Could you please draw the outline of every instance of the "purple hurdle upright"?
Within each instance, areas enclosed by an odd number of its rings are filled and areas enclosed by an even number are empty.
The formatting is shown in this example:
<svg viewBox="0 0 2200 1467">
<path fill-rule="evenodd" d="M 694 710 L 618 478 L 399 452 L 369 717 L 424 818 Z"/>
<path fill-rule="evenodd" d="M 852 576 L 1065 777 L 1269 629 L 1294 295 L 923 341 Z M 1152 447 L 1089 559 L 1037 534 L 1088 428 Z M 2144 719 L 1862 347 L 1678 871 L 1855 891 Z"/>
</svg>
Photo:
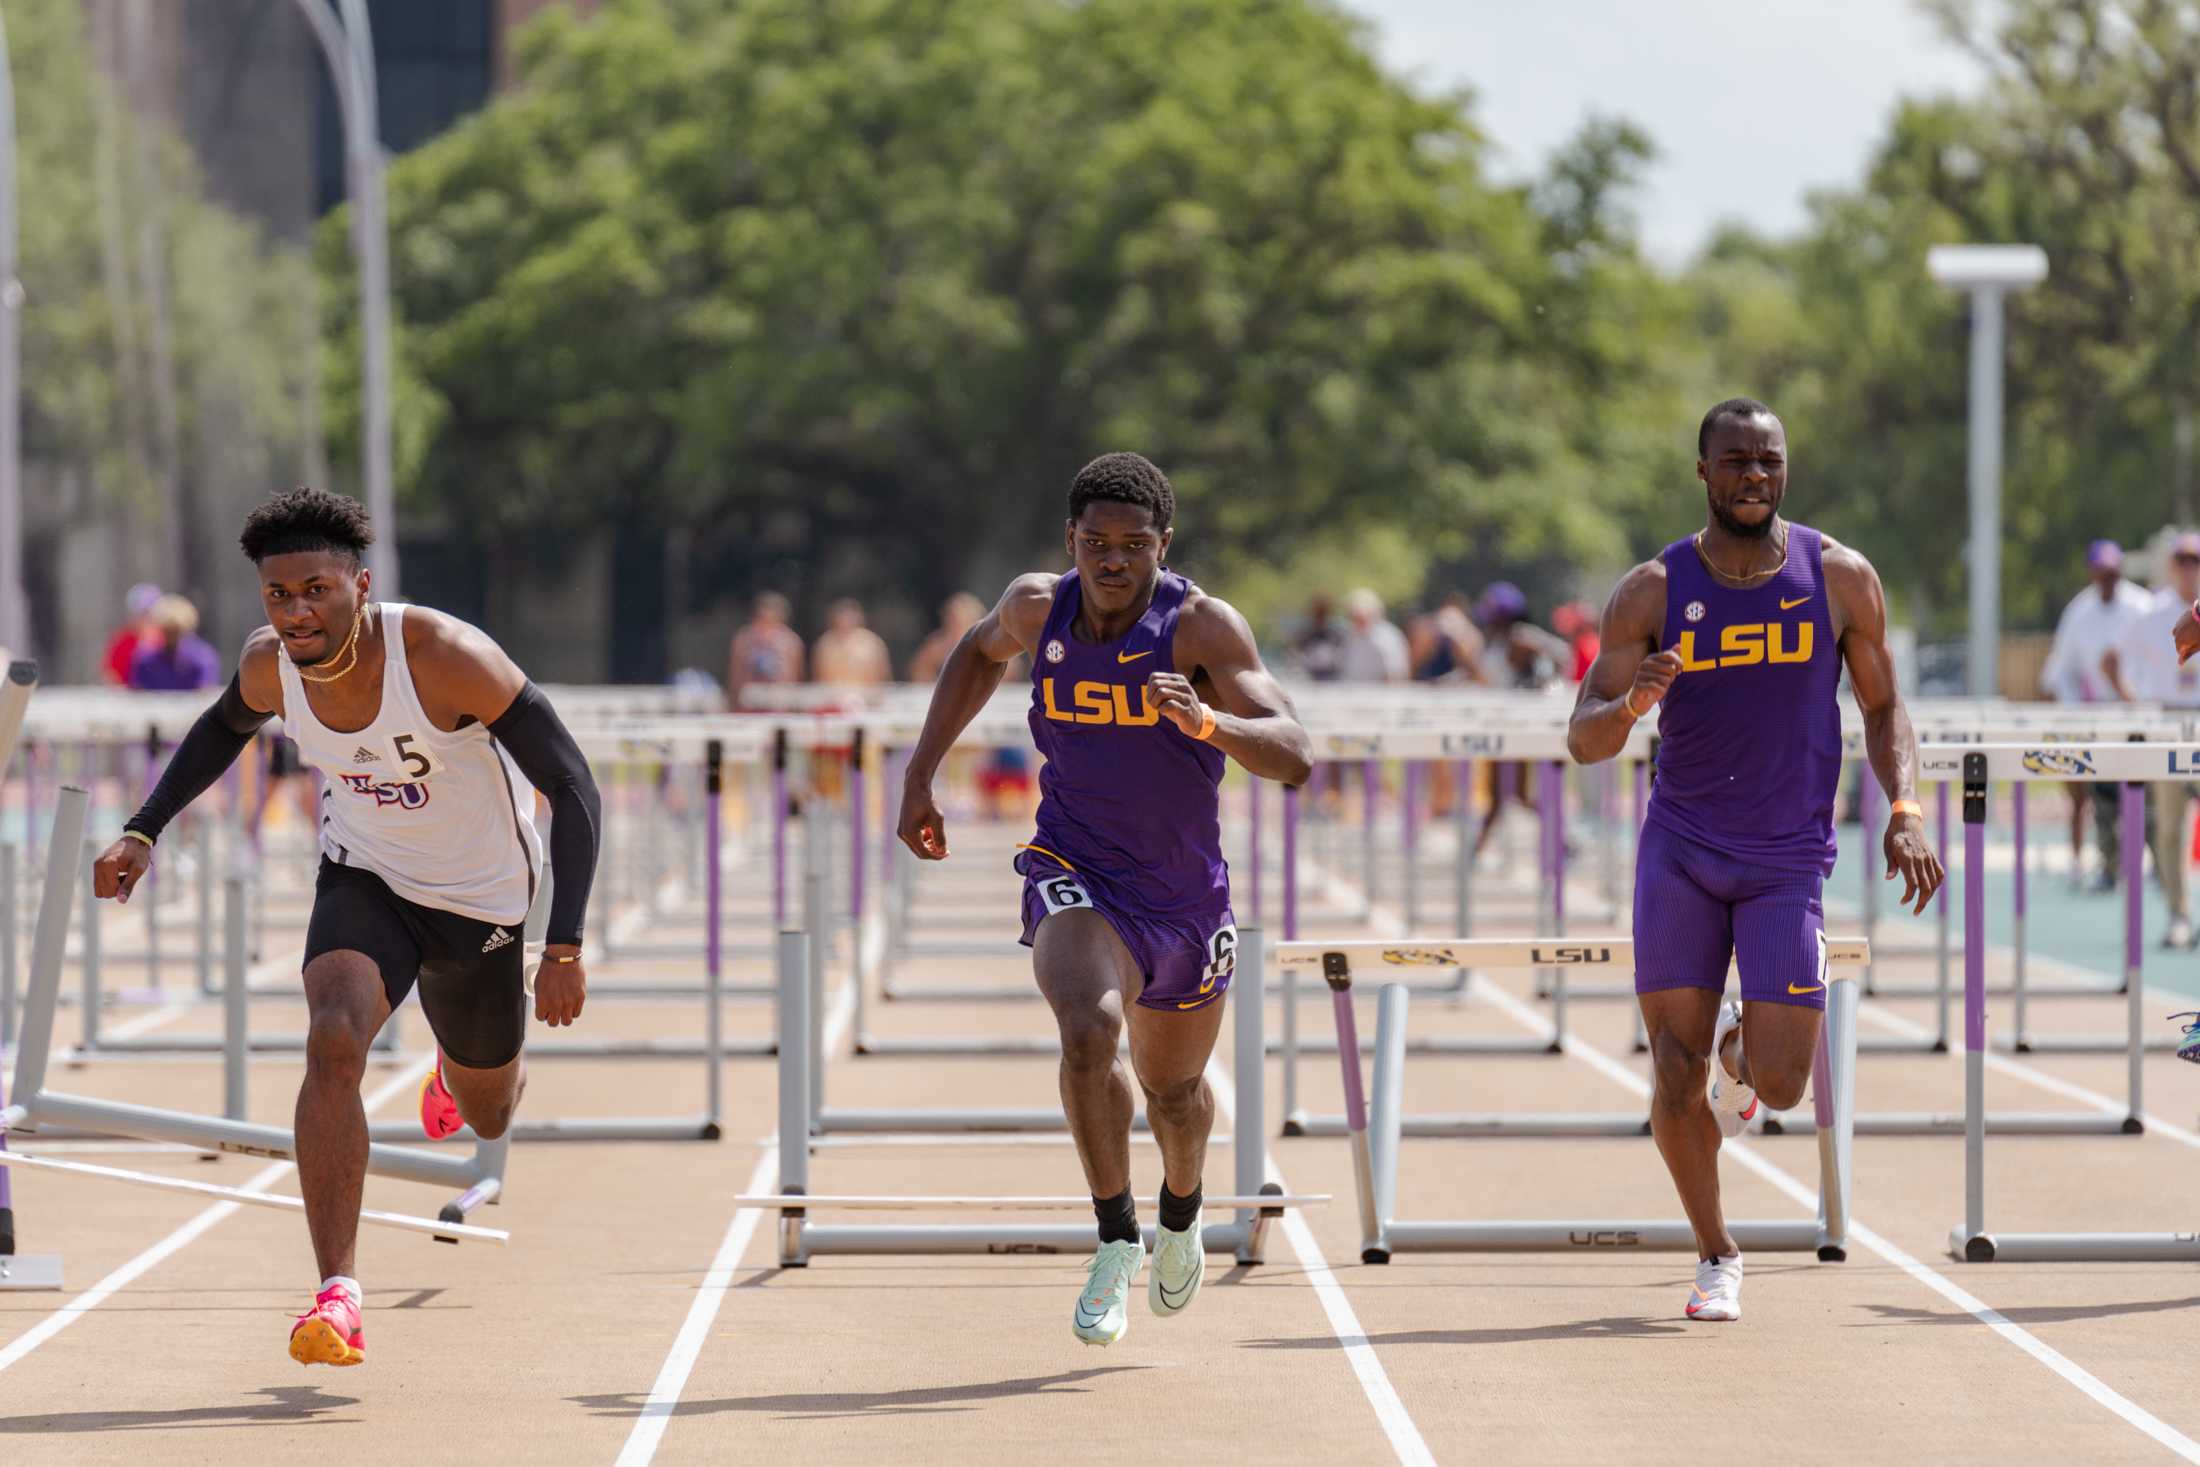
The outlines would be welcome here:
<svg viewBox="0 0 2200 1467">
<path fill-rule="evenodd" d="M 1300 789 L 1286 786 L 1283 796 L 1281 873 L 1281 905 L 1283 940 L 1287 943 L 1298 939 L 1298 831 L 1300 815 Z M 1281 1037 L 1286 1059 L 1283 1069 L 1282 1108 L 1284 1135 L 1296 1135 L 1300 1124 L 1295 1057 L 1298 1033 L 1298 986 L 1296 968 L 1283 967 L 1283 1004 Z"/>
<path fill-rule="evenodd" d="M 1326 954 L 1323 961 L 1324 978 L 1331 989 L 1343 1088 L 1345 1121 L 1351 1142 L 1363 1231 L 1362 1262 L 1387 1263 L 1389 1254 L 1383 1235 L 1387 1217 L 1374 1170 L 1349 967 L 1341 954 Z M 1389 995 L 1384 995 L 1386 1015 Z"/>
<path fill-rule="evenodd" d="M 1247 869 L 1248 911 L 1254 925 L 1262 925 L 1264 920 L 1262 852 L 1263 824 L 1261 795 L 1263 782 L 1257 775 L 1248 778 L 1248 830 Z"/>
<path fill-rule="evenodd" d="M 2010 785 L 2015 859 L 2013 873 L 2013 941 L 2012 1010 L 2014 1048 L 2020 1051 L 2026 1048 L 2026 1007 L 2027 831 L 2026 785 L 2020 781 Z"/>
<path fill-rule="evenodd" d="M 772 911 L 774 932 L 784 930 L 786 923 L 787 897 L 786 846 L 788 816 L 787 775 L 788 742 L 785 729 L 781 727 L 774 732 L 771 790 Z"/>
</svg>

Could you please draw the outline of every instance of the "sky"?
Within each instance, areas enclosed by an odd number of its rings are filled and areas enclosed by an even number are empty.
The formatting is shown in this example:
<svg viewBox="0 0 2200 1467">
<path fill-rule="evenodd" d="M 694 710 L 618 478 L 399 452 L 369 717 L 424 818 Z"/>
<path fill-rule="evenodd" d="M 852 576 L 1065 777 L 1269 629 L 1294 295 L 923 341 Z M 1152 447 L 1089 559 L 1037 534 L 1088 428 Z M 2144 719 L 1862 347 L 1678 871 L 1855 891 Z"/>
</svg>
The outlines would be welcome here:
<svg viewBox="0 0 2200 1467">
<path fill-rule="evenodd" d="M 1592 114 L 1632 119 L 1652 136 L 1661 153 L 1634 205 L 1646 250 L 1662 264 L 1683 264 L 1723 220 L 1742 221 L 1762 233 L 1784 236 L 1804 227 L 1809 190 L 1859 182 L 1899 96 L 1976 92 L 1984 79 L 1978 64 L 1945 42 L 1906 0 L 1340 0 L 1376 26 L 1378 53 L 1391 71 L 1432 89 L 1466 85 L 1476 93 L 1475 115 L 1493 144 L 1492 170 L 1502 179 L 1528 176 Z"/>
</svg>

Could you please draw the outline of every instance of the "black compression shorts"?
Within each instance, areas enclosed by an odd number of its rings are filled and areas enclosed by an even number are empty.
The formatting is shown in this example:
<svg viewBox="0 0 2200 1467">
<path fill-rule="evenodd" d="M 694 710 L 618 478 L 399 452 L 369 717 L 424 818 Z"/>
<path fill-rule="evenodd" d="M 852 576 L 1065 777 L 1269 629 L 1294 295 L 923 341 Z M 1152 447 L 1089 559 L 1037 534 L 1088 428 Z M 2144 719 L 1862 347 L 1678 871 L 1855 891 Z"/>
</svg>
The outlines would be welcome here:
<svg viewBox="0 0 2200 1467">
<path fill-rule="evenodd" d="M 523 945 L 519 924 L 500 925 L 417 904 L 400 897 L 374 872 L 322 859 L 305 947 L 306 965 L 324 953 L 341 950 L 360 951 L 377 965 L 391 1009 L 398 1007 L 417 982 L 423 1009 L 441 1050 L 454 1064 L 471 1069 L 497 1069 L 520 1054 L 526 1019 Z"/>
</svg>

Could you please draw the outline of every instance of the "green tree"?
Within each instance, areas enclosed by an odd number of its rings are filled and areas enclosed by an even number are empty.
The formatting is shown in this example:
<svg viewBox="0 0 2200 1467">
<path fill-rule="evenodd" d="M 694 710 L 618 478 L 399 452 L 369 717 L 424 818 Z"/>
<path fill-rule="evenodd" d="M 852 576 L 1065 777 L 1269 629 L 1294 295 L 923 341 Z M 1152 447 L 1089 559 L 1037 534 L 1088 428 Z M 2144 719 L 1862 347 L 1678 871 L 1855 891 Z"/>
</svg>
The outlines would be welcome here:
<svg viewBox="0 0 2200 1467">
<path fill-rule="evenodd" d="M 1939 242 L 2037 242 L 2051 259 L 2048 281 L 2008 300 L 2008 423 L 2005 450 L 2004 623 L 2044 628 L 2080 582 L 2079 547 L 2097 535 L 2140 543 L 2168 520 L 2194 518 L 2189 441 L 2200 398 L 2200 36 L 2187 7 L 2162 0 L 2011 0 L 1988 9 L 1939 0 L 1926 7 L 1990 69 L 1990 86 L 1978 101 L 1912 100 L 1897 109 L 1863 186 L 1817 198 L 1809 233 L 1784 245 L 1731 236 L 1712 249 L 1688 279 L 1700 333 L 1717 364 L 1711 378 L 1773 398 L 1795 431 L 1798 509 L 1871 553 L 1905 611 L 1938 636 L 1964 626 L 1968 303 L 1925 276 L 1925 251 Z"/>
<path fill-rule="evenodd" d="M 390 184 L 400 329 L 400 485 L 409 506 L 489 531 L 541 525 L 675 536 L 697 575 L 796 572 L 808 594 L 892 584 L 925 605 L 953 586 L 991 587 L 1057 545 L 1062 492 L 1079 462 L 1110 447 L 1135 446 L 1166 466 L 1182 494 L 1183 564 L 1211 578 L 1235 565 L 1279 566 L 1377 527 L 1431 563 L 1481 553 L 1618 560 L 1628 533 L 1600 509 L 1615 477 L 1635 479 L 1645 435 L 1620 430 L 1653 347 L 1642 328 L 1678 308 L 1636 260 L 1616 201 L 1646 145 L 1631 129 L 1607 127 L 1587 137 L 1542 199 L 1489 183 L 1465 98 L 1421 95 L 1381 74 L 1357 25 L 1320 0 L 883 0 L 616 0 L 588 23 L 552 12 L 524 37 L 519 90 L 396 166 Z M 348 271 L 338 221 L 323 236 L 323 268 Z M 356 422 L 348 370 L 337 369 L 334 420 Z"/>
</svg>

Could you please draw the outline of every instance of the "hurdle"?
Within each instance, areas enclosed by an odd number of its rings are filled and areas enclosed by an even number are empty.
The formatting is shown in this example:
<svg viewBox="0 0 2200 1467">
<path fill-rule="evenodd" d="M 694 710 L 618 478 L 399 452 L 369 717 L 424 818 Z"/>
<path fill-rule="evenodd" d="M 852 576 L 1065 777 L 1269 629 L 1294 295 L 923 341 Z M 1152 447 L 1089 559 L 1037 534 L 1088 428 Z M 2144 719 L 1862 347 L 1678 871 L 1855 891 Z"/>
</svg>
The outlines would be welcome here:
<svg viewBox="0 0 2200 1467">
<path fill-rule="evenodd" d="M 1283 961 L 1318 964 L 1332 992 L 1362 1228 L 1362 1261 L 1382 1265 L 1401 1252 L 1478 1253 L 1606 1248 L 1691 1252 L 1697 1245 L 1692 1229 L 1684 1221 L 1581 1219 L 1444 1221 L 1400 1219 L 1396 1207 L 1409 992 L 1400 984 L 1385 984 L 1380 993 L 1371 1101 L 1363 1089 L 1352 996 L 1352 959 L 1356 955 L 1380 959 L 1381 943 L 1303 943 L 1284 949 Z M 1813 1097 L 1819 1125 L 1820 1197 L 1816 1219 L 1731 1222 L 1728 1227 L 1741 1248 L 1752 1251 L 1813 1252 L 1821 1262 L 1845 1260 L 1851 1196 L 1857 986 L 1853 973 L 1829 974 L 1827 1023 L 1822 1027 L 1813 1066 Z M 1531 943 L 1471 944 L 1483 966 L 1532 965 L 1539 957 Z M 1609 962 L 1631 965 L 1634 945 L 1625 939 L 1576 939 L 1581 945 L 1610 950 Z"/>
<path fill-rule="evenodd" d="M 0 1132 L 34 1134 L 50 1127 L 79 1126 L 100 1134 L 283 1160 L 296 1160 L 296 1140 L 290 1129 L 50 1091 L 45 1085 L 76 871 L 75 853 L 82 847 L 89 797 L 83 789 L 65 785 L 60 791 L 35 936 L 22 1026 L 9 1102 L 0 1112 Z M 469 1213 L 502 1197 L 507 1141 L 477 1142 L 468 1158 L 369 1142 L 368 1173 L 461 1190 L 440 1209 L 436 1222 L 463 1225 Z M 124 1172 L 115 1178 L 158 1187 L 174 1179 Z M 461 1235 L 429 1224 L 412 1228 L 456 1242 Z M 228 1200 L 250 1201 L 259 1194 L 242 1193 Z M 251 1204 L 282 1207 L 280 1201 Z M 400 1226 L 376 1219 L 377 1226 Z M 241 1007 L 241 992 L 231 1002 Z"/>
<path fill-rule="evenodd" d="M 0 1123 L 0 1292 L 55 1291 L 64 1287 L 63 1258 L 53 1254 L 18 1254 L 11 1177 L 4 1163 L 15 1158 L 8 1152 L 6 1126 Z M 16 974 L 18 957 L 14 919 L 17 890 L 16 848 L 12 843 L 0 850 L 0 881 L 5 881 L 4 911 L 7 929 L 0 947 L 0 1049 L 13 1039 Z M 28 705 L 39 678 L 36 664 L 28 661 L 13 661 L 0 684 L 0 780 L 4 777 L 19 745 Z M 9 1094 L 4 1075 L 0 1075 L 0 1118 L 6 1115 Z M 68 901 L 65 887 L 58 900 Z M 29 821 L 26 811 L 26 840 Z"/>
<path fill-rule="evenodd" d="M 803 1267 L 819 1255 L 1059 1253 L 1090 1251 L 1094 1235 L 1090 1222 L 821 1224 L 810 1221 L 810 1210 L 839 1208 L 920 1212 L 1090 1208 L 1090 1198 L 1027 1198 L 857 1197 L 812 1195 L 808 1182 L 810 1145 L 819 1131 L 812 1045 L 821 1029 L 811 1013 L 809 935 L 792 929 L 779 936 L 778 968 L 783 997 L 779 1010 L 779 1185 L 773 1194 L 741 1199 L 744 1204 L 774 1210 L 778 1215 L 781 1267 Z M 1232 1254 L 1241 1265 L 1262 1263 L 1268 1226 L 1285 1208 L 1321 1199 L 1289 1196 L 1266 1178 L 1261 934 L 1258 928 L 1241 929 L 1234 987 L 1233 1032 L 1237 1115 L 1232 1143 L 1235 1193 L 1211 1201 L 1232 1211 L 1233 1219 L 1202 1230 L 1206 1251 Z"/>
<path fill-rule="evenodd" d="M 1528 730 L 1428 729 L 1323 736 L 1322 753 L 1349 747 L 1368 754 L 1386 753 L 1405 758 L 1475 758 L 1538 763 L 1548 766 L 1542 789 L 1538 872 L 1552 888 L 1542 918 L 1560 936 L 1565 928 L 1562 787 L 1552 773 L 1565 750 L 1564 729 L 1553 726 Z M 1537 972 L 1552 975 L 1541 993 L 1553 1003 L 1549 1034 L 1514 1037 L 1427 1036 L 1410 1041 L 1411 1052 L 1463 1056 L 1560 1055 L 1567 1030 L 1569 998 L 1579 995 L 1578 959 L 1556 957 L 1557 943 L 1546 942 L 1555 957 Z M 1282 964 L 1283 1019 L 1281 1036 L 1283 1135 L 1306 1135 L 1310 1119 L 1298 1104 L 1298 1066 L 1300 1052 L 1328 1053 L 1335 1041 L 1302 1041 L 1298 1024 L 1299 965 Z M 1392 960 L 1398 965 L 1445 969 L 1449 962 L 1439 954 L 1471 933 L 1472 893 L 1471 863 L 1463 859 L 1455 875 L 1455 911 L 1462 937 L 1431 942 L 1401 940 L 1377 944 L 1399 954 L 1418 949 L 1424 956 Z M 1299 908 L 1298 791 L 1285 791 L 1282 850 L 1284 943 L 1286 947 L 1298 940 Z M 1470 968 L 1456 967 L 1456 982 L 1420 985 L 1421 991 L 1444 997 L 1471 997 L 1474 977 Z M 1638 763 L 1651 757 L 1653 731 L 1638 724 L 1619 758 Z"/>
<path fill-rule="evenodd" d="M 1966 854 L 1974 858 L 1983 851 L 1990 781 L 2066 780 L 2076 775 L 2122 782 L 2123 857 L 2130 888 L 2126 911 L 2126 970 L 2124 976 L 2128 1022 L 2127 1116 L 2103 1118 L 2123 1134 L 2143 1132 L 2143 946 L 2139 924 L 2141 786 L 2145 783 L 2200 779 L 2200 747 L 2110 743 L 2091 746 L 1988 745 L 1921 758 L 1920 779 L 1961 780 Z M 1991 1127 L 1983 1104 L 1986 1054 L 1983 861 L 1969 859 L 1965 875 L 1965 1217 L 1948 1235 L 1950 1257 L 1969 1262 L 2200 1261 L 2200 1232 L 2005 1232 L 1988 1230 L 1985 1205 L 1985 1136 Z"/>
</svg>

